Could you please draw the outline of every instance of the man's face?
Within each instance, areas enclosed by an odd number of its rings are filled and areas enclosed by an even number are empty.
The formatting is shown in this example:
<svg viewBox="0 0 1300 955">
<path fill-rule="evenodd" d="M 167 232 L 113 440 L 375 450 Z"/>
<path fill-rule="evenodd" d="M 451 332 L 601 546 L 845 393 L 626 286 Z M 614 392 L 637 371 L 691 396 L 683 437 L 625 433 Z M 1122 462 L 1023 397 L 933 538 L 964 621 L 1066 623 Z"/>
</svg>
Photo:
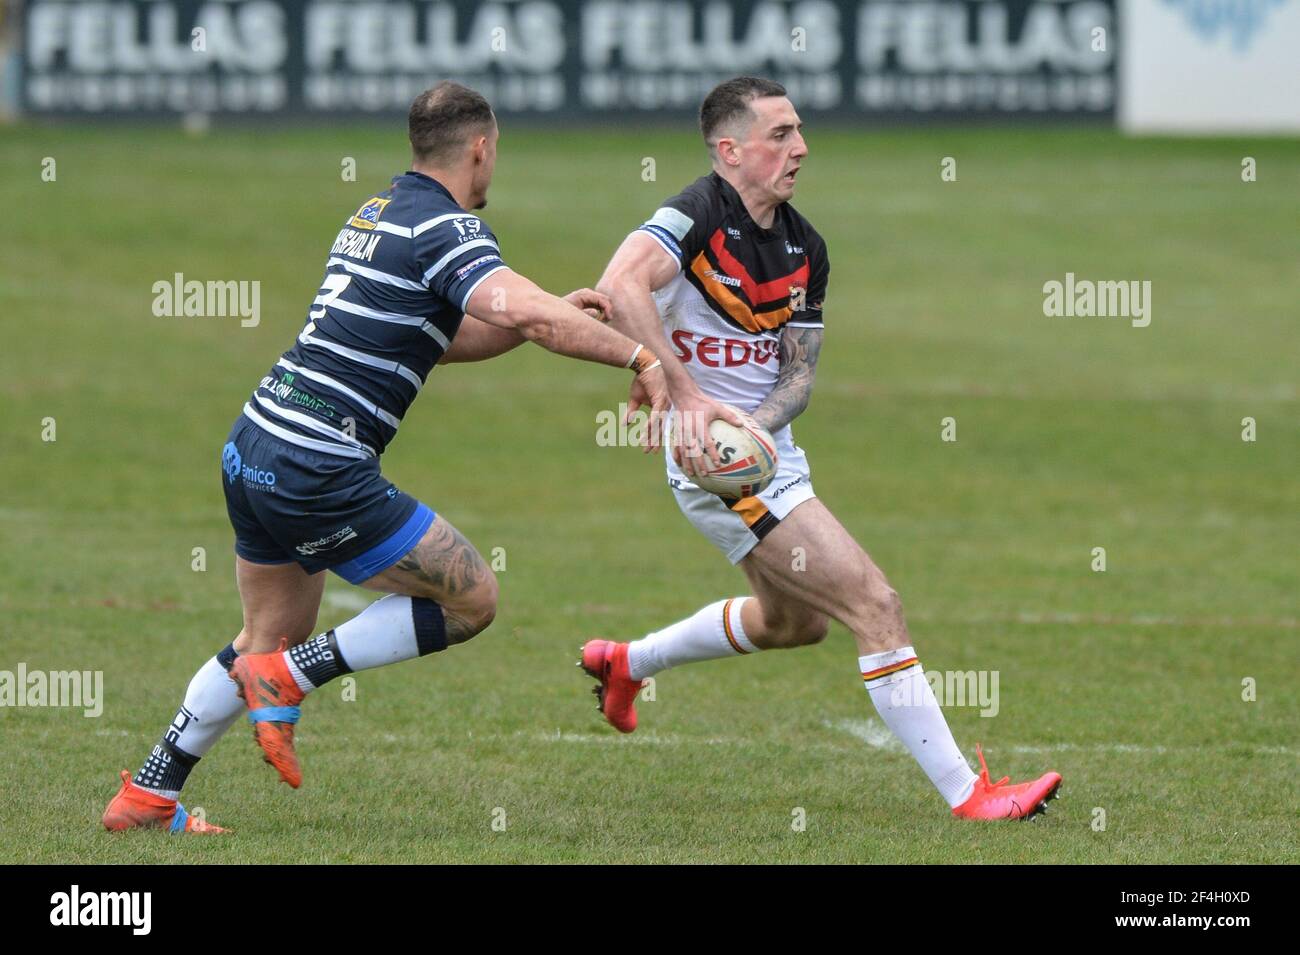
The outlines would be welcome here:
<svg viewBox="0 0 1300 955">
<path fill-rule="evenodd" d="M 487 203 L 487 193 L 491 183 L 496 161 L 499 130 L 494 121 L 491 130 L 487 133 L 479 154 L 472 182 L 471 209 L 483 209 Z"/>
<path fill-rule="evenodd" d="M 800 131 L 802 123 L 789 99 L 785 97 L 761 97 L 751 101 L 750 108 L 756 116 L 746 134 L 735 142 L 735 153 L 739 160 L 738 170 L 741 178 L 750 189 L 777 202 L 789 201 L 794 195 L 796 173 L 808 150 Z"/>
</svg>

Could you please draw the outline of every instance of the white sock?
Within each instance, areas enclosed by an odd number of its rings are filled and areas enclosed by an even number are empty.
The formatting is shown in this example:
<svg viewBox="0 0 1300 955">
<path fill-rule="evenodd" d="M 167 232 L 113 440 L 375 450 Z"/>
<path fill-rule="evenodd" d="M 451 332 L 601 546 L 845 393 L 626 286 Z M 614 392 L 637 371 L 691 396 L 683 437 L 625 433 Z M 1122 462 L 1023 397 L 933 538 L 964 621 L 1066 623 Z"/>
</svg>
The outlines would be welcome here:
<svg viewBox="0 0 1300 955">
<path fill-rule="evenodd" d="M 165 798 L 176 799 L 192 768 L 192 762 L 205 755 L 246 709 L 225 667 L 235 658 L 234 650 L 228 646 L 221 654 L 208 660 L 196 673 L 189 684 L 181 707 L 160 743 L 156 745 L 135 778 L 135 784 Z M 176 756 L 168 749 L 168 744 L 182 752 Z M 222 656 L 228 657 L 223 666 Z"/>
<path fill-rule="evenodd" d="M 354 671 L 376 668 L 416 658 L 421 655 L 412 612 L 414 598 L 400 595 L 388 595 L 374 602 L 359 615 L 336 628 L 335 633 L 339 648 L 349 668 Z"/>
<path fill-rule="evenodd" d="M 741 608 L 749 597 L 739 597 L 718 601 L 703 608 L 690 617 L 629 644 L 629 670 L 634 681 L 644 679 L 662 670 L 686 663 L 752 653 L 760 649 L 749 641 L 741 623 Z"/>
<path fill-rule="evenodd" d="M 859 657 L 859 665 L 867 691 L 886 725 L 907 747 L 931 781 L 952 808 L 960 805 L 971 795 L 977 778 L 957 746 L 913 648 L 907 647 Z"/>
<path fill-rule="evenodd" d="M 333 629 L 284 652 L 284 660 L 300 689 L 309 692 L 341 674 L 390 665 L 443 649 L 446 645 L 442 610 L 434 601 L 400 595 L 387 595 L 371 604 L 357 616 Z"/>
</svg>

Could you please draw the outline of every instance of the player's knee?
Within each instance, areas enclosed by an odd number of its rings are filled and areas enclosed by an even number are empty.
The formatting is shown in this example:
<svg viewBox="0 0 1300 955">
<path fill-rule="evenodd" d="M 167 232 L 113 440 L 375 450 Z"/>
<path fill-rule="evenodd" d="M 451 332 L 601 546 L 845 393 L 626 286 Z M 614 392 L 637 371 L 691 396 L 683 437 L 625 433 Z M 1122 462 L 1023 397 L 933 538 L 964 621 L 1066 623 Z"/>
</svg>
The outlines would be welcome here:
<svg viewBox="0 0 1300 955">
<path fill-rule="evenodd" d="M 495 578 L 490 578 L 491 582 L 490 587 L 485 587 L 485 592 L 476 606 L 473 619 L 476 629 L 476 633 L 487 629 L 494 621 L 498 607 L 499 593 Z"/>
<path fill-rule="evenodd" d="M 462 623 L 466 631 L 465 640 L 487 629 L 495 619 L 499 598 L 499 585 L 494 575 L 489 572 L 467 596 L 466 600 L 455 608 L 455 613 Z"/>
</svg>

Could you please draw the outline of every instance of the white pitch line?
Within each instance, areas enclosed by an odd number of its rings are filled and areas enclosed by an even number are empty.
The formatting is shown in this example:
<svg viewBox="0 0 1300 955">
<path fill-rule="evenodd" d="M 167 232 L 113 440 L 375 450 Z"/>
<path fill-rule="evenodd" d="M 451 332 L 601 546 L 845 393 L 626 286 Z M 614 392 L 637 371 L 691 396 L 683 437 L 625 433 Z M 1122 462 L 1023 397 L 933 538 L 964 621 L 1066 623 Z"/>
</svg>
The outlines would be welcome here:
<svg viewBox="0 0 1300 955">
<path fill-rule="evenodd" d="M 1052 744 L 996 746 L 991 751 L 1003 750 L 1021 754 L 1072 752 L 1112 754 L 1162 755 L 1169 753 L 1201 753 L 1207 750 L 1227 749 L 1244 746 L 1253 753 L 1268 755 L 1300 755 L 1300 750 L 1284 746 L 1236 744 L 1232 743 L 1174 747 L 1165 746 L 1117 743 L 1080 744 L 1067 742 Z M 873 748 L 893 752 L 905 752 L 904 748 L 891 731 L 874 719 L 844 719 L 834 722 L 824 721 L 825 726 L 848 734 Z"/>
<path fill-rule="evenodd" d="M 1112 744 L 1106 743 L 1090 744 L 1058 743 L 1039 745 L 1016 745 L 1001 747 L 1017 753 L 1077 752 L 1158 755 L 1169 753 L 1201 753 L 1207 750 L 1223 750 L 1242 747 L 1253 753 L 1265 755 L 1285 755 L 1300 756 L 1300 750 L 1284 746 L 1229 743 L 1168 747 L 1159 745 L 1147 746 L 1136 744 Z"/>
<path fill-rule="evenodd" d="M 685 737 L 672 734 L 659 734 L 649 731 L 628 736 L 604 734 L 565 732 L 557 730 L 553 732 L 529 733 L 523 731 L 512 734 L 512 738 L 525 737 L 537 742 L 556 743 L 598 744 L 631 743 L 662 746 L 695 745 L 749 745 L 751 741 L 739 738 L 707 737 Z"/>
<path fill-rule="evenodd" d="M 900 753 L 906 751 L 902 744 L 887 727 L 873 719 L 842 719 L 838 721 L 823 721 L 825 726 L 848 734 L 865 743 L 871 748 Z"/>
<path fill-rule="evenodd" d="M 324 602 L 330 606 L 339 609 L 359 611 L 363 610 L 371 604 L 378 597 L 373 597 L 354 591 L 342 590 L 327 592 L 324 597 Z"/>
<path fill-rule="evenodd" d="M 933 624 L 997 624 L 1012 623 L 1038 625 L 1042 624 L 1157 627 L 1185 627 L 1208 626 L 1228 628 L 1263 627 L 1282 629 L 1300 629 L 1300 622 L 1295 618 L 1180 617 L 1171 615 L 1143 614 L 1123 616 L 1069 612 L 1042 612 L 1022 611 L 1005 615 L 929 613 L 922 611 L 907 614 L 909 620 Z"/>
</svg>

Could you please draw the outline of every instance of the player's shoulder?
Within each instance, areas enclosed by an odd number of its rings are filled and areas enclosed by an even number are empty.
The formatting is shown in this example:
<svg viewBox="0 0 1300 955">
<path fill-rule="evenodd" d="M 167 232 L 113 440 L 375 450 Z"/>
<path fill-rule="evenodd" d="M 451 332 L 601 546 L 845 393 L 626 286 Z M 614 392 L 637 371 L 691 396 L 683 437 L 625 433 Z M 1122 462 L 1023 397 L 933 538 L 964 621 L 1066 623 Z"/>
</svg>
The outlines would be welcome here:
<svg viewBox="0 0 1300 955">
<path fill-rule="evenodd" d="M 783 207 L 788 218 L 788 227 L 798 235 L 807 240 L 807 244 L 826 246 L 820 233 L 806 216 L 801 213 L 793 204 L 786 202 Z"/>
<path fill-rule="evenodd" d="M 712 201 L 719 201 L 723 195 L 723 185 L 724 181 L 714 171 L 699 177 L 682 190 L 682 195 L 689 195 Z"/>
<path fill-rule="evenodd" d="M 715 174 L 709 174 L 698 178 L 673 196 L 669 197 L 662 205 L 666 207 L 675 209 L 697 216 L 721 211 L 724 201 L 724 194 L 719 184 L 720 180 Z"/>
<path fill-rule="evenodd" d="M 440 183 L 420 173 L 408 172 L 393 178 L 391 187 L 369 201 L 379 207 L 371 213 L 376 217 L 376 228 L 379 222 L 387 223 L 387 230 L 427 243 L 445 234 L 454 234 L 460 237 L 488 233 L 487 226 L 477 214 L 463 209 Z"/>
<path fill-rule="evenodd" d="M 796 244 L 801 245 L 812 260 L 828 260 L 826 244 L 821 234 L 812 224 L 809 219 L 797 210 L 792 204 L 787 202 L 783 206 L 787 219 L 787 233 Z"/>
</svg>

